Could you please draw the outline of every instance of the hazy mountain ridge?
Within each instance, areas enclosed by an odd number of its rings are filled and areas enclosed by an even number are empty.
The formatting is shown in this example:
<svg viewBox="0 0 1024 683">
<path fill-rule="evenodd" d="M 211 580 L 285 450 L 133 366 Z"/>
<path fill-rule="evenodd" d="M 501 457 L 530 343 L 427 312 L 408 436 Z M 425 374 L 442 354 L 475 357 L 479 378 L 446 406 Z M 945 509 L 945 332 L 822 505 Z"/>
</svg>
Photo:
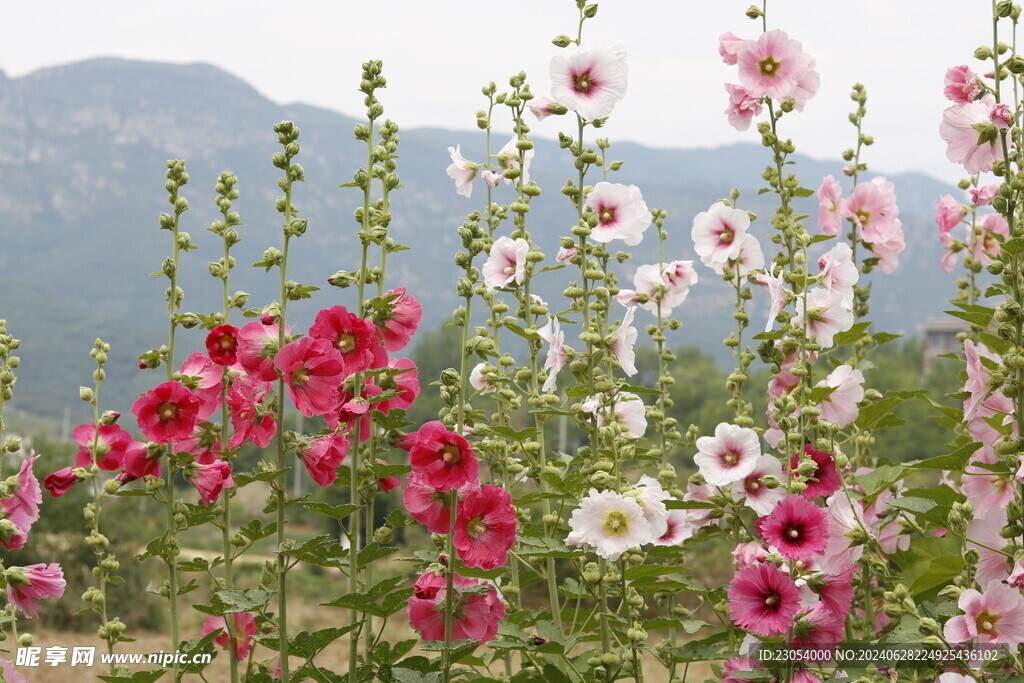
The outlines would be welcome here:
<svg viewBox="0 0 1024 683">
<path fill-rule="evenodd" d="M 219 307 L 218 283 L 208 276 L 206 262 L 220 257 L 220 239 L 204 231 L 217 216 L 213 188 L 218 173 L 229 169 L 238 175 L 241 198 L 234 204 L 244 221 L 231 288 L 252 292 L 251 306 L 276 297 L 276 277 L 248 267 L 267 247 L 280 245 L 279 216 L 274 209 L 278 172 L 269 161 L 278 148 L 272 124 L 292 118 L 302 131 L 300 161 L 309 180 L 294 191 L 300 215 L 309 219 L 308 235 L 294 242 L 288 277 L 318 286 L 339 268 L 352 268 L 358 259 L 352 211 L 362 198 L 356 190 L 339 188 L 365 160 L 364 147 L 350 136 L 355 119 L 313 106 L 274 104 L 245 82 L 215 67 L 99 59 L 47 69 L 14 80 L 0 74 L 0 122 L 8 133 L 0 151 L 0 223 L 3 311 L 12 333 L 25 340 L 17 403 L 27 410 L 60 413 L 66 401 L 51 394 L 57 379 L 71 398 L 92 375 L 88 350 L 93 336 L 104 336 L 124 359 L 165 341 L 165 278 L 147 278 L 169 252 L 169 234 L 157 229 L 159 213 L 168 209 L 164 187 L 165 159 L 186 158 L 191 181 L 182 191 L 192 205 L 181 224 L 202 249 L 182 256 L 186 310 L 205 311 Z M 398 170 L 405 188 L 393 194 L 392 236 L 412 249 L 389 258 L 387 286 L 406 286 L 424 303 L 427 327 L 439 324 L 455 304 L 452 255 L 459 246 L 455 231 L 467 213 L 483 205 L 483 184 L 478 181 L 472 200 L 457 196 L 446 174 L 447 147 L 460 144 L 466 157 L 482 159 L 484 144 L 481 132 L 428 129 L 402 130 Z M 765 237 L 771 200 L 755 194 L 769 153 L 757 144 L 740 144 L 714 149 L 657 149 L 626 143 L 612 145 L 608 157 L 627 162 L 610 180 L 640 185 L 648 204 L 669 210 L 667 258 L 695 258 L 689 238 L 691 217 L 736 186 L 744 192 L 739 204 L 762 215 L 753 230 Z M 935 202 L 950 187 L 923 174 L 894 175 L 908 244 L 900 269 L 874 291 L 873 309 L 878 328 L 911 333 L 928 317 L 939 314 L 955 285 L 938 267 L 941 250 L 932 220 Z M 576 215 L 558 189 L 574 174 L 567 154 L 553 140 L 562 122 L 552 118 L 532 125 L 537 147 L 531 174 L 545 191 L 531 206 L 530 229 L 550 259 Z M 720 341 L 731 327 L 731 290 L 698 264 L 701 280 L 677 315 L 685 322 L 673 343 L 697 345 L 722 357 Z M 354 293 L 326 287 L 312 301 L 291 307 L 296 325 L 305 325 L 319 306 L 354 302 Z M 816 188 L 825 173 L 839 174 L 842 164 L 799 157 L 795 169 L 806 187 Z M 148 379 L 136 372 L 111 378 L 111 394 L 121 407 Z M 626 283 L 635 266 L 656 259 L 656 242 L 652 232 L 620 271 Z M 565 270 L 545 277 L 538 290 L 542 296 L 559 296 L 567 278 Z M 754 332 L 764 324 L 760 298 L 751 307 Z M 502 185 L 496 200 L 507 201 L 512 191 Z M 62 341 L 60 326 L 79 331 Z M 507 139 L 494 137 L 495 152 Z"/>
</svg>

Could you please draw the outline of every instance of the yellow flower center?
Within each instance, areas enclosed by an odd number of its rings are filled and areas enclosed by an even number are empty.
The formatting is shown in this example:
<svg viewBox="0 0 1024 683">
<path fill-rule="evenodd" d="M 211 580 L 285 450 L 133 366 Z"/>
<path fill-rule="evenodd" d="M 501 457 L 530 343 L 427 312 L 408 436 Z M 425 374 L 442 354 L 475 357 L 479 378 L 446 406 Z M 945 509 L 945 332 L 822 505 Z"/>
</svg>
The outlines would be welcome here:
<svg viewBox="0 0 1024 683">
<path fill-rule="evenodd" d="M 164 402 L 159 406 L 157 411 L 161 421 L 167 421 L 174 420 L 178 415 L 178 406 L 171 402 Z"/>
<path fill-rule="evenodd" d="M 759 70 L 762 76 L 773 77 L 777 74 L 778 70 L 781 65 L 774 57 L 768 56 L 758 62 Z"/>
<path fill-rule="evenodd" d="M 480 516 L 471 520 L 467 525 L 467 533 L 473 538 L 477 538 L 488 528 Z"/>
<path fill-rule="evenodd" d="M 457 446 L 453 445 L 447 445 L 442 449 L 441 454 L 442 459 L 446 464 L 453 465 L 458 464 L 462 458 L 461 452 Z"/>
<path fill-rule="evenodd" d="M 605 519 L 604 526 L 605 530 L 611 535 L 620 536 L 629 532 L 629 518 L 625 513 L 619 510 L 611 510 L 607 515 Z"/>
</svg>

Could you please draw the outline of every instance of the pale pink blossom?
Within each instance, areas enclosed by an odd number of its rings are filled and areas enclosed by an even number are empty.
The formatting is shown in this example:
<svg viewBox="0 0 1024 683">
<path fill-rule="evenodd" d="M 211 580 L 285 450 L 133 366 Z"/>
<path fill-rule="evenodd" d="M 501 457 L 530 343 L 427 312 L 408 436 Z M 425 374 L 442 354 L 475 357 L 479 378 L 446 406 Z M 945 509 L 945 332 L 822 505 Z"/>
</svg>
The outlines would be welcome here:
<svg viewBox="0 0 1024 683">
<path fill-rule="evenodd" d="M 721 422 L 716 428 L 714 437 L 701 437 L 696 440 L 697 453 L 694 460 L 705 480 L 712 485 L 725 486 L 742 480 L 753 472 L 761 455 L 760 444 L 755 430 Z"/>
<path fill-rule="evenodd" d="M 469 380 L 470 384 L 474 389 L 482 394 L 493 393 L 497 388 L 493 381 L 486 376 L 483 371 L 489 364 L 482 362 L 474 366 L 470 374 Z"/>
<path fill-rule="evenodd" d="M 1019 591 L 996 580 L 985 584 L 984 594 L 969 588 L 960 594 L 958 606 L 965 614 L 948 619 L 944 627 L 944 636 L 947 641 L 954 643 L 961 643 L 973 640 L 977 644 L 992 643 L 1009 645 L 1015 651 L 1024 640 L 1024 598 Z"/>
<path fill-rule="evenodd" d="M 610 561 L 616 561 L 629 549 L 653 542 L 650 526 L 637 499 L 611 491 L 599 492 L 592 488 L 587 496 L 582 499 L 579 506 L 571 515 L 569 522 L 571 532 L 566 540 L 567 544 L 594 547 L 597 554 Z"/>
<path fill-rule="evenodd" d="M 899 256 L 906 248 L 904 234 L 901 227 L 901 223 L 897 221 L 896 229 L 882 240 L 869 243 L 868 247 L 874 257 L 878 259 L 878 264 L 881 270 L 886 273 L 891 273 L 899 266 Z"/>
<path fill-rule="evenodd" d="M 564 350 L 565 337 L 557 318 L 549 318 L 548 323 L 537 330 L 538 335 L 550 345 L 544 367 L 548 372 L 547 378 L 542 388 L 544 392 L 553 392 L 557 385 L 557 375 L 564 367 L 568 360 L 568 353 Z"/>
<path fill-rule="evenodd" d="M 622 239 L 628 246 L 635 246 L 641 242 L 643 233 L 651 226 L 652 214 L 643 199 L 641 192 L 637 186 L 605 182 L 598 182 L 587 196 L 585 205 L 597 215 L 599 223 L 593 228 L 590 236 L 595 242 L 607 243 L 615 239 Z"/>
<path fill-rule="evenodd" d="M 767 270 L 757 281 L 767 287 L 770 298 L 770 307 L 768 317 L 765 328 L 765 332 L 770 331 L 778 315 L 787 304 L 789 293 L 785 288 L 785 283 L 782 270 L 778 276 L 772 274 Z"/>
<path fill-rule="evenodd" d="M 1009 227 L 1005 217 L 999 214 L 993 213 L 984 216 L 979 224 L 975 226 L 975 233 L 980 233 L 975 237 L 973 255 L 982 265 L 986 265 L 999 255 L 1002 241 L 1009 238 Z"/>
<path fill-rule="evenodd" d="M 637 268 L 633 278 L 635 290 L 623 289 L 615 298 L 626 307 L 636 305 L 652 313 L 657 313 L 660 305 L 662 316 L 669 316 L 674 308 L 680 305 L 686 300 L 690 287 L 698 282 L 698 275 L 694 268 L 692 261 L 672 261 L 660 267 L 656 264 L 643 265 Z M 641 303 L 637 300 L 637 293 L 645 294 L 648 301 Z"/>
<path fill-rule="evenodd" d="M 983 137 L 974 126 L 978 124 L 992 125 L 989 121 L 989 112 L 995 101 L 991 95 L 985 95 L 982 99 L 964 104 L 955 104 L 944 111 L 939 130 L 940 135 L 947 144 L 946 155 L 949 161 L 961 164 L 969 174 L 992 171 L 994 161 L 1003 159 L 1003 151 L 997 135 L 989 134 Z"/>
<path fill-rule="evenodd" d="M 950 195 L 948 194 L 943 196 L 936 208 L 935 219 L 941 234 L 948 234 L 962 221 L 967 212 L 967 208 Z M 972 189 L 971 193 L 977 193 L 977 190 Z M 976 198 L 977 194 L 972 194 L 972 198 Z"/>
<path fill-rule="evenodd" d="M 844 306 L 852 309 L 854 297 L 854 285 L 859 281 L 859 270 L 853 259 L 852 251 L 849 245 L 844 242 L 839 242 L 830 250 L 821 256 L 818 261 L 818 266 L 821 271 L 821 284 L 827 291 L 839 294 Z"/>
<path fill-rule="evenodd" d="M 833 346 L 835 335 L 851 328 L 854 321 L 853 313 L 846 307 L 840 294 L 817 287 L 806 294 L 806 316 L 805 312 L 805 296 L 796 297 L 796 314 L 793 321 L 797 327 L 806 327 L 809 337 L 813 337 L 824 349 Z"/>
<path fill-rule="evenodd" d="M 498 160 L 503 170 L 504 169 L 514 168 L 520 170 L 521 175 L 517 180 L 524 186 L 529 184 L 529 171 L 531 163 L 535 153 L 534 149 L 526 150 L 523 154 L 523 163 L 520 169 L 520 151 L 516 148 L 517 136 L 513 136 L 498 153 Z M 513 179 L 505 178 L 506 184 L 511 184 Z"/>
<path fill-rule="evenodd" d="M 759 517 L 771 514 L 777 504 L 788 495 L 783 485 L 769 488 L 764 481 L 766 477 L 772 476 L 779 482 L 785 481 L 785 477 L 780 460 L 773 455 L 763 454 L 757 459 L 754 469 L 742 480 L 733 483 L 733 496 L 737 499 L 742 498 L 746 506 L 752 508 Z"/>
<path fill-rule="evenodd" d="M 813 61 L 810 65 L 805 58 L 800 42 L 789 38 L 785 32 L 777 30 L 764 32 L 756 41 L 744 41 L 736 54 L 740 80 L 753 97 L 767 96 L 777 100 L 784 100 L 794 97 L 794 92 L 808 68 L 813 68 Z"/>
<path fill-rule="evenodd" d="M 901 225 L 899 218 L 899 210 L 896 200 L 894 184 L 883 177 L 875 177 L 869 182 L 859 184 L 853 191 L 845 207 L 846 215 L 853 219 L 859 230 L 860 237 L 867 242 L 885 242 Z"/>
<path fill-rule="evenodd" d="M 759 242 L 753 234 L 747 233 L 737 241 L 736 252 L 724 267 L 717 264 L 711 266 L 719 275 L 727 269 L 738 277 L 745 277 L 755 271 L 762 269 L 765 264 L 764 256 Z"/>
<path fill-rule="evenodd" d="M 744 131 L 748 129 L 754 116 L 760 115 L 763 109 L 760 98 L 751 96 L 744 86 L 733 84 L 725 84 L 725 88 L 729 96 L 727 106 L 725 110 L 730 124 L 738 131 Z"/>
<path fill-rule="evenodd" d="M 998 456 L 990 446 L 984 446 L 974 454 L 973 462 L 965 467 L 964 474 L 961 481 L 961 490 L 968 500 L 977 501 L 984 501 L 995 508 L 1005 508 L 1014 496 L 1014 489 L 1011 478 L 1005 475 L 994 473 L 991 470 L 976 466 L 974 463 L 993 465 L 1000 461 Z"/>
<path fill-rule="evenodd" d="M 794 103 L 795 111 L 802 112 L 806 104 L 816 93 L 820 85 L 820 76 L 816 70 L 816 63 L 814 58 L 805 54 L 802 61 L 802 68 L 797 79 L 796 85 L 789 95 L 787 99 L 793 99 Z"/>
<path fill-rule="evenodd" d="M 507 286 L 511 283 L 518 285 L 523 283 L 525 276 L 526 257 L 530 249 L 529 243 L 524 238 L 518 238 L 514 240 L 507 236 L 500 236 L 491 246 L 488 258 L 483 267 L 484 282 L 490 290 Z"/>
<path fill-rule="evenodd" d="M 728 65 L 736 65 L 738 52 L 744 40 L 736 36 L 730 32 L 724 32 L 719 37 L 719 45 L 718 49 L 724 63 Z"/>
<path fill-rule="evenodd" d="M 1000 533 L 1007 523 L 1007 515 L 1005 507 L 991 506 L 977 513 L 974 519 L 968 523 L 966 534 L 967 542 L 978 554 L 980 558 L 976 566 L 976 582 L 981 586 L 993 581 L 1002 581 L 1009 577 L 1010 569 L 1006 555 L 1002 552 L 1008 543 L 1008 539 L 1003 538 Z"/>
<path fill-rule="evenodd" d="M 842 220 L 846 214 L 846 200 L 842 196 L 842 188 L 840 184 L 832 175 L 827 175 L 816 193 L 819 201 L 818 220 L 823 234 L 835 236 L 840 234 L 842 227 Z"/>
<path fill-rule="evenodd" d="M 989 110 L 989 121 L 999 130 L 1007 130 L 1013 123 L 1013 116 L 1007 104 L 996 104 Z"/>
<path fill-rule="evenodd" d="M 990 184 L 975 188 L 970 188 L 968 192 L 971 198 L 972 203 L 978 206 L 987 206 L 991 204 L 992 200 L 999 192 L 999 183 L 990 183 Z"/>
<path fill-rule="evenodd" d="M 717 201 L 705 212 L 699 213 L 694 219 L 691 234 L 696 251 L 705 265 L 720 271 L 730 259 L 736 257 L 740 244 L 750 225 L 750 218 L 746 211 L 733 208 Z"/>
<path fill-rule="evenodd" d="M 489 169 L 482 172 L 482 176 L 487 186 L 493 189 L 499 185 L 503 176 Z"/>
<path fill-rule="evenodd" d="M 534 115 L 539 121 L 551 115 L 557 113 L 552 106 L 556 104 L 550 97 L 539 97 L 530 101 L 528 107 Z M 564 113 L 564 109 L 560 110 Z"/>
<path fill-rule="evenodd" d="M 841 427 L 845 427 L 855 421 L 859 413 L 858 405 L 864 398 L 864 377 L 861 371 L 856 369 L 849 365 L 844 364 L 839 366 L 834 370 L 823 380 L 818 382 L 816 386 L 835 387 L 834 391 L 828 397 L 819 404 L 822 418 L 828 421 L 837 423 Z"/>
<path fill-rule="evenodd" d="M 575 247 L 568 248 L 560 247 L 556 255 L 556 262 L 564 264 L 569 264 L 571 259 L 577 252 L 577 248 Z"/>
<path fill-rule="evenodd" d="M 625 48 L 619 43 L 596 43 L 582 45 L 574 51 L 564 51 L 552 58 L 550 65 L 551 90 L 553 98 L 560 104 L 577 113 L 586 120 L 602 119 L 610 115 L 616 103 L 625 96 L 628 83 L 628 67 Z"/>
<path fill-rule="evenodd" d="M 453 162 L 446 169 L 447 174 L 455 183 L 457 193 L 466 197 L 470 197 L 472 192 L 472 183 L 476 175 L 478 169 L 478 165 L 468 160 L 461 155 L 460 146 L 447 148 Z"/>
<path fill-rule="evenodd" d="M 945 74 L 944 81 L 944 94 L 946 98 L 958 104 L 966 104 L 978 98 L 982 91 L 982 86 L 979 77 L 965 65 L 948 68 Z"/>
<path fill-rule="evenodd" d="M 630 306 L 627 310 L 621 323 L 612 334 L 612 340 L 608 349 L 613 353 L 627 376 L 632 376 L 636 374 L 635 357 L 634 347 L 638 337 L 638 330 L 632 324 L 635 313 L 635 307 Z"/>
<path fill-rule="evenodd" d="M 839 574 L 858 562 L 864 551 L 863 544 L 855 544 L 850 533 L 862 531 L 864 526 L 863 511 L 858 501 L 851 503 L 846 492 L 841 490 L 826 499 L 829 539 L 821 564 L 822 571 L 832 574 Z"/>
</svg>

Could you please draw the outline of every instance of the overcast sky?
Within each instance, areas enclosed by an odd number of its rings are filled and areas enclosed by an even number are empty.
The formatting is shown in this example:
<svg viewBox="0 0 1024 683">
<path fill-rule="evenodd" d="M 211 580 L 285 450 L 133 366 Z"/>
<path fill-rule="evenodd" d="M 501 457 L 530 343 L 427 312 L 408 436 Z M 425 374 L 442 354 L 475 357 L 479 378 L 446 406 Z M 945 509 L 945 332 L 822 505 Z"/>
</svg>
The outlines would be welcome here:
<svg viewBox="0 0 1024 683">
<path fill-rule="evenodd" d="M 177 0 L 170 2 L 49 0 L 6 4 L 0 36 L 0 67 L 13 77 L 44 67 L 100 56 L 215 64 L 248 81 L 266 96 L 280 103 L 303 102 L 359 115 L 359 64 L 369 58 L 383 59 L 390 87 L 381 95 L 388 115 L 404 127 L 427 126 L 472 128 L 481 103 L 480 86 L 491 80 L 504 84 L 509 74 L 525 69 L 537 95 L 548 92 L 548 59 L 559 50 L 549 42 L 558 33 L 574 33 L 576 12 L 573 0 L 412 0 L 248 2 Z M 917 170 L 954 181 L 961 173 L 946 161 L 937 130 L 943 108 L 942 77 L 947 66 L 965 63 L 980 69 L 972 54 L 977 45 L 991 41 L 989 2 L 977 0 L 771 0 L 768 6 L 769 28 L 783 28 L 816 58 L 822 86 L 803 114 L 788 121 L 784 133 L 792 135 L 799 151 L 818 157 L 835 157 L 853 142 L 854 130 L 847 121 L 849 88 L 857 80 L 867 85 L 869 96 L 866 131 L 877 139 L 866 159 L 874 171 Z M 630 68 L 629 93 L 616 109 L 606 133 L 613 139 L 670 147 L 708 147 L 742 140 L 757 141 L 756 132 L 735 132 L 722 114 L 727 99 L 722 83 L 738 80 L 734 68 L 722 64 L 717 54 L 717 36 L 727 29 L 742 37 L 756 37 L 761 26 L 743 16 L 750 0 L 603 0 L 597 18 L 588 23 L 584 39 L 620 39 L 628 48 Z M 555 136 L 558 121 L 550 119 L 534 128 L 534 134 Z"/>
</svg>

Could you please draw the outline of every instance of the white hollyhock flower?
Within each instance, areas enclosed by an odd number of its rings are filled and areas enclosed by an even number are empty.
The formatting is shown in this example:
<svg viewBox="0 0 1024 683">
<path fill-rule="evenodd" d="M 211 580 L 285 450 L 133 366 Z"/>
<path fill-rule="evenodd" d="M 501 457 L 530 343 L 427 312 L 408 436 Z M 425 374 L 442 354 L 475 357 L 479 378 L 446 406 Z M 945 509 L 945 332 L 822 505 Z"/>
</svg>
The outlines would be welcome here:
<svg viewBox="0 0 1024 683">
<path fill-rule="evenodd" d="M 808 313 L 805 318 L 805 303 L 803 295 L 796 297 L 796 313 L 793 322 L 797 328 L 806 325 L 809 336 L 813 337 L 824 349 L 833 346 L 835 334 L 851 329 L 854 322 L 853 312 L 844 306 L 841 294 L 818 287 L 806 293 L 806 309 Z"/>
<path fill-rule="evenodd" d="M 786 305 L 788 296 L 782 271 L 776 276 L 767 271 L 762 275 L 758 276 L 758 282 L 767 287 L 771 301 L 767 322 L 765 328 L 765 332 L 769 332 L 773 326 L 778 315 Z"/>
<path fill-rule="evenodd" d="M 484 282 L 489 289 L 503 287 L 511 283 L 522 284 L 525 274 L 526 256 L 530 248 L 528 242 L 524 239 L 520 238 L 513 240 L 507 236 L 502 236 L 493 242 L 488 258 L 483 267 Z"/>
<path fill-rule="evenodd" d="M 537 330 L 538 336 L 550 345 L 544 367 L 548 372 L 548 376 L 542 388 L 543 392 L 553 392 L 556 387 L 557 375 L 566 364 L 568 359 L 568 354 L 564 349 L 565 337 L 557 318 L 549 318 L 548 323 Z"/>
<path fill-rule="evenodd" d="M 600 119 L 609 116 L 618 100 L 624 97 L 628 82 L 628 65 L 626 61 L 626 51 L 620 43 L 595 43 L 583 45 L 573 51 L 564 51 L 553 58 L 550 63 L 551 93 L 555 101 L 572 111 L 576 112 L 586 120 Z"/>
<path fill-rule="evenodd" d="M 746 211 L 733 208 L 718 201 L 710 207 L 708 211 L 699 213 L 694 219 L 691 234 L 696 251 L 704 264 L 720 273 L 729 260 L 736 257 L 750 224 L 750 218 Z"/>
<path fill-rule="evenodd" d="M 642 194 L 637 186 L 605 182 L 598 182 L 587 196 L 585 205 L 597 214 L 598 223 L 592 230 L 590 237 L 596 242 L 607 243 L 615 239 L 622 239 L 627 245 L 636 246 L 641 242 L 643 233 L 650 227 L 653 216 L 643 199 Z"/>
<path fill-rule="evenodd" d="M 519 169 L 521 173 L 520 179 L 523 186 L 529 184 L 529 169 L 536 150 L 530 149 L 525 151 L 523 167 L 520 169 L 520 163 L 519 159 L 520 151 L 516 148 L 517 136 L 513 136 L 505 146 L 498 152 L 498 160 L 503 170 L 510 168 L 515 168 Z M 506 184 L 512 184 L 512 179 L 508 178 L 504 178 Z"/>
<path fill-rule="evenodd" d="M 476 175 L 478 167 L 476 164 L 466 159 L 461 154 L 459 145 L 454 148 L 449 147 L 448 151 L 451 157 L 452 162 L 446 169 L 447 175 L 455 181 L 456 189 L 457 193 L 466 197 L 470 197 L 472 192 L 472 183 Z"/>
<path fill-rule="evenodd" d="M 737 499 L 742 498 L 745 505 L 751 508 L 760 516 L 769 515 L 774 509 L 778 502 L 787 496 L 787 492 L 784 486 L 769 488 L 763 482 L 764 477 L 771 475 L 781 482 L 785 480 L 781 463 L 778 458 L 768 454 L 764 454 L 759 457 L 752 472 L 742 479 L 733 483 L 733 494 Z"/>
<path fill-rule="evenodd" d="M 489 378 L 485 376 L 483 370 L 487 367 L 488 363 L 480 362 L 472 370 L 469 379 L 470 385 L 482 394 L 492 393 L 496 390 L 496 386 Z"/>
<path fill-rule="evenodd" d="M 663 501 L 671 499 L 670 493 L 666 492 L 657 480 L 649 476 L 644 475 L 639 480 L 635 489 L 629 494 L 638 501 L 643 511 L 644 516 L 650 527 L 652 539 L 661 538 L 668 530 L 668 524 L 669 512 Z"/>
<path fill-rule="evenodd" d="M 592 488 L 588 495 L 581 500 L 579 508 L 573 511 L 569 521 L 571 532 L 566 539 L 566 544 L 592 546 L 598 555 L 610 561 L 618 560 L 625 551 L 652 542 L 651 528 L 637 500 L 612 491 L 599 492 Z"/>
<path fill-rule="evenodd" d="M 853 256 L 851 248 L 847 243 L 841 242 L 820 257 L 818 263 L 822 278 L 821 284 L 828 291 L 838 294 L 845 308 L 852 309 L 854 297 L 853 289 L 859 278 L 859 269 L 853 261 Z"/>
<path fill-rule="evenodd" d="M 597 423 L 599 428 L 604 426 L 610 422 L 616 417 L 621 421 L 627 431 L 620 436 L 630 439 L 641 439 L 647 430 L 646 408 L 639 396 L 630 392 L 618 392 L 614 398 L 614 417 L 608 415 L 609 411 L 608 406 L 597 411 Z M 582 408 L 586 411 L 588 406 L 596 406 L 588 399 Z M 594 402 L 600 400 L 594 398 Z"/>
<path fill-rule="evenodd" d="M 716 428 L 714 437 L 700 437 L 696 443 L 698 451 L 694 459 L 706 481 L 716 486 L 725 486 L 744 479 L 753 471 L 761 455 L 759 440 L 755 430 L 721 422 Z"/>
<path fill-rule="evenodd" d="M 627 309 L 625 316 L 619 326 L 612 334 L 612 341 L 610 345 L 610 349 L 617 359 L 622 369 L 628 377 L 636 374 L 634 346 L 638 337 L 638 330 L 632 324 L 636 308 L 632 306 Z"/>
</svg>

